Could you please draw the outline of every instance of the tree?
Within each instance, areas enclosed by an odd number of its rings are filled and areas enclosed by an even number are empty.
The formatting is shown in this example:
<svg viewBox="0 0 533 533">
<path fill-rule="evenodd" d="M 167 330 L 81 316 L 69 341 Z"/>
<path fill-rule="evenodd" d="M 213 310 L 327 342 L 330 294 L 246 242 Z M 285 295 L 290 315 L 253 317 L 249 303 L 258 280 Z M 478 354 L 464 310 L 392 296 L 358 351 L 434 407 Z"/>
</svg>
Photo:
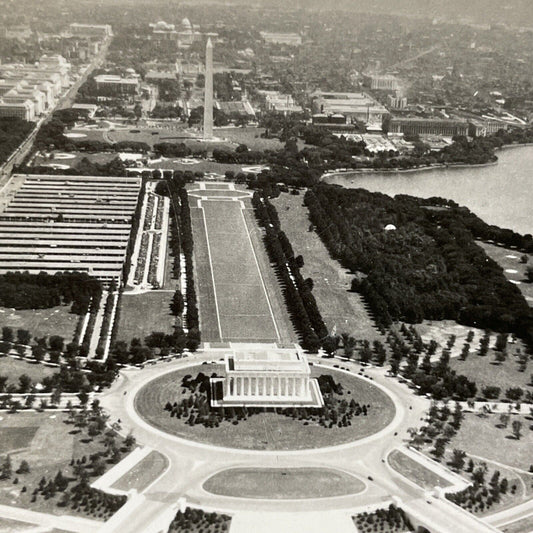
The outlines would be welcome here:
<svg viewBox="0 0 533 533">
<path fill-rule="evenodd" d="M 124 441 L 124 445 L 129 449 L 133 448 L 133 445 L 134 447 L 136 443 L 136 439 L 132 434 L 131 431 L 126 437 Z"/>
<path fill-rule="evenodd" d="M 500 424 L 504 427 L 502 428 L 507 428 L 510 418 L 509 414 L 505 413 L 502 413 L 499 418 Z"/>
<path fill-rule="evenodd" d="M 29 464 L 26 460 L 22 460 L 20 464 L 18 469 L 16 471 L 17 474 L 23 474 L 28 473 L 30 472 L 30 468 Z"/>
<path fill-rule="evenodd" d="M 519 440 L 521 436 L 521 434 L 522 422 L 519 420 L 515 420 L 512 422 L 512 426 L 513 434 L 517 440 Z"/>
<path fill-rule="evenodd" d="M 12 465 L 10 456 L 8 453 L 4 459 L 1 465 L 0 466 L 0 479 L 4 480 L 10 478 L 12 474 Z"/>
<path fill-rule="evenodd" d="M 25 393 L 29 391 L 31 387 L 32 382 L 31 378 L 27 375 L 23 374 L 19 376 L 19 392 L 21 393 Z"/>
<path fill-rule="evenodd" d="M 50 349 L 54 351 L 59 351 L 60 353 L 63 349 L 64 345 L 64 338 L 60 336 L 54 335 L 50 337 L 49 342 Z"/>
<path fill-rule="evenodd" d="M 356 343 L 355 339 L 350 335 L 347 333 L 342 333 L 341 336 L 341 340 L 343 347 L 344 354 L 347 358 L 351 358 L 353 355 Z"/>
<path fill-rule="evenodd" d="M 443 438 L 438 438 L 435 442 L 434 450 L 432 452 L 434 456 L 438 459 L 442 458 L 445 452 L 446 440 Z"/>
<path fill-rule="evenodd" d="M 13 330 L 11 327 L 5 326 L 2 329 L 2 340 L 5 342 L 11 343 L 14 341 L 14 337 Z"/>
<path fill-rule="evenodd" d="M 454 449 L 452 453 L 452 457 L 450 462 L 450 466 L 455 469 L 459 471 L 463 469 L 465 464 L 465 460 L 466 454 L 464 451 L 458 449 Z"/>
<path fill-rule="evenodd" d="M 24 345 L 29 345 L 31 341 L 31 335 L 29 331 L 24 329 L 18 329 L 17 332 L 17 342 Z"/>
</svg>

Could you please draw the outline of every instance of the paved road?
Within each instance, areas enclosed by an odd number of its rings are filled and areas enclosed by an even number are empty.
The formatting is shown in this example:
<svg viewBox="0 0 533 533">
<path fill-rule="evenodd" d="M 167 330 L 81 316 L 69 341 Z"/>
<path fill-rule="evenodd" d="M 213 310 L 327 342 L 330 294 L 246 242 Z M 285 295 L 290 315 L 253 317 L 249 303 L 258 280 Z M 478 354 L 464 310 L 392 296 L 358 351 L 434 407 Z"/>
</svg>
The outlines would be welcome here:
<svg viewBox="0 0 533 533">
<path fill-rule="evenodd" d="M 339 531 L 350 525 L 345 517 L 366 506 L 379 504 L 388 505 L 394 495 L 422 517 L 432 514 L 438 531 L 453 533 L 472 531 L 472 522 L 478 532 L 495 530 L 445 501 L 427 503 L 424 491 L 391 470 L 385 460 L 390 450 L 402 445 L 407 438 L 407 428 L 418 425 L 429 404 L 427 399 L 412 396 L 412 391 L 397 381 L 386 377 L 383 369 L 374 368 L 365 370 L 377 385 L 385 385 L 398 411 L 392 423 L 379 433 L 352 443 L 333 447 L 293 452 L 253 451 L 215 447 L 192 442 L 161 432 L 140 419 L 133 406 L 134 396 L 140 388 L 163 372 L 170 372 L 191 364 L 219 358 L 221 352 L 199 353 L 189 359 L 183 359 L 151 366 L 141 370 L 126 370 L 107 393 L 101 397 L 102 406 L 111 413 L 111 422 L 120 418 L 125 433 L 132 430 L 139 443 L 148 445 L 165 454 L 170 462 L 170 467 L 143 495 L 145 499 L 134 520 L 126 513 L 106 532 L 137 533 L 161 529 L 167 526 L 161 522 L 161 514 L 165 511 L 168 519 L 175 511 L 178 500 L 183 497 L 191 504 L 232 514 L 234 518 L 232 533 L 248 530 L 283 531 L 277 517 L 287 512 L 287 524 L 297 515 L 306 522 L 316 511 L 344 524 Z M 366 485 L 366 491 L 357 495 L 321 499 L 284 501 L 231 498 L 208 493 L 202 488 L 204 481 L 215 473 L 228 468 L 244 466 L 289 468 L 310 466 L 341 469 L 361 479 Z M 360 368 L 352 363 L 345 363 L 341 366 Z M 322 360 L 322 364 L 333 365 Z"/>
</svg>

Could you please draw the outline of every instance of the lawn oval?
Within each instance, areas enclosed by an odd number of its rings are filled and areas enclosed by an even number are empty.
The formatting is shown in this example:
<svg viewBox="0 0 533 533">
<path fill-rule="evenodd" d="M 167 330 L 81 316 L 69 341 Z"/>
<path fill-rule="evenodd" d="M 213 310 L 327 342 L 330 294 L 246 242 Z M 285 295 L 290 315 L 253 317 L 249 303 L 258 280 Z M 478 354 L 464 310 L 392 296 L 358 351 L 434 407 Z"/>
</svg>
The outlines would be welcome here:
<svg viewBox="0 0 533 533">
<path fill-rule="evenodd" d="M 322 367 L 312 367 L 312 377 L 328 374 L 343 387 L 343 396 L 349 403 L 352 399 L 359 403 L 370 405 L 367 416 L 360 415 L 353 417 L 351 425 L 344 427 L 324 427 L 316 423 L 295 418 L 271 410 L 252 415 L 236 424 L 230 421 L 222 420 L 218 427 L 205 427 L 199 424 L 190 425 L 185 418 L 178 419 L 165 410 L 166 403 L 179 402 L 187 396 L 181 384 L 184 376 L 189 375 L 194 377 L 200 372 L 210 376 L 213 372 L 223 375 L 224 365 L 210 364 L 192 366 L 160 375 L 144 385 L 135 396 L 134 403 L 137 414 L 146 422 L 159 430 L 177 437 L 209 445 L 246 450 L 283 451 L 314 449 L 350 443 L 370 436 L 384 429 L 393 421 L 395 414 L 395 406 L 389 395 L 373 384 L 352 374 Z"/>
</svg>

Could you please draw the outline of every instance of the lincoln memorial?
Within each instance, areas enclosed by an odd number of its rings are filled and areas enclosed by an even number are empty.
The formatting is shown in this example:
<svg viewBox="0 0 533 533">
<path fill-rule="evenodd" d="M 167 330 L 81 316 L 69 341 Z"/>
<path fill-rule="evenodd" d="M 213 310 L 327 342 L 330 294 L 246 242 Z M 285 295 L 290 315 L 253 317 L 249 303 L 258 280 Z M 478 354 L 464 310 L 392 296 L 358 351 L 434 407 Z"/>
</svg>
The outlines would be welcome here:
<svg viewBox="0 0 533 533">
<path fill-rule="evenodd" d="M 299 406 L 306 407 L 323 407 L 323 401 L 317 380 L 310 377 L 310 368 L 306 357 L 300 347 L 296 346 L 290 349 L 272 349 L 252 351 L 233 352 L 225 354 L 225 377 L 219 377 L 211 378 L 211 403 L 213 407 L 226 406 L 291 407 Z"/>
</svg>

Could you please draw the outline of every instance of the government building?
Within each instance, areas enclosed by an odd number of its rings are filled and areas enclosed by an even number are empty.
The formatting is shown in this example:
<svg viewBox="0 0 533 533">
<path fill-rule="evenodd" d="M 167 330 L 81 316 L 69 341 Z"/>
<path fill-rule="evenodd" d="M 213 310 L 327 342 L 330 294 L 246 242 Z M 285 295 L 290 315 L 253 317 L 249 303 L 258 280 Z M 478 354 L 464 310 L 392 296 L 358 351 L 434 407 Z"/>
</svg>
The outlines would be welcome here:
<svg viewBox="0 0 533 533">
<path fill-rule="evenodd" d="M 311 371 L 306 357 L 299 345 L 289 349 L 274 349 L 251 351 L 233 352 L 225 354 L 225 377 L 211 377 L 211 406 L 216 407 L 226 406 L 269 407 L 323 407 L 323 400 L 317 380 L 310 377 Z"/>
</svg>

